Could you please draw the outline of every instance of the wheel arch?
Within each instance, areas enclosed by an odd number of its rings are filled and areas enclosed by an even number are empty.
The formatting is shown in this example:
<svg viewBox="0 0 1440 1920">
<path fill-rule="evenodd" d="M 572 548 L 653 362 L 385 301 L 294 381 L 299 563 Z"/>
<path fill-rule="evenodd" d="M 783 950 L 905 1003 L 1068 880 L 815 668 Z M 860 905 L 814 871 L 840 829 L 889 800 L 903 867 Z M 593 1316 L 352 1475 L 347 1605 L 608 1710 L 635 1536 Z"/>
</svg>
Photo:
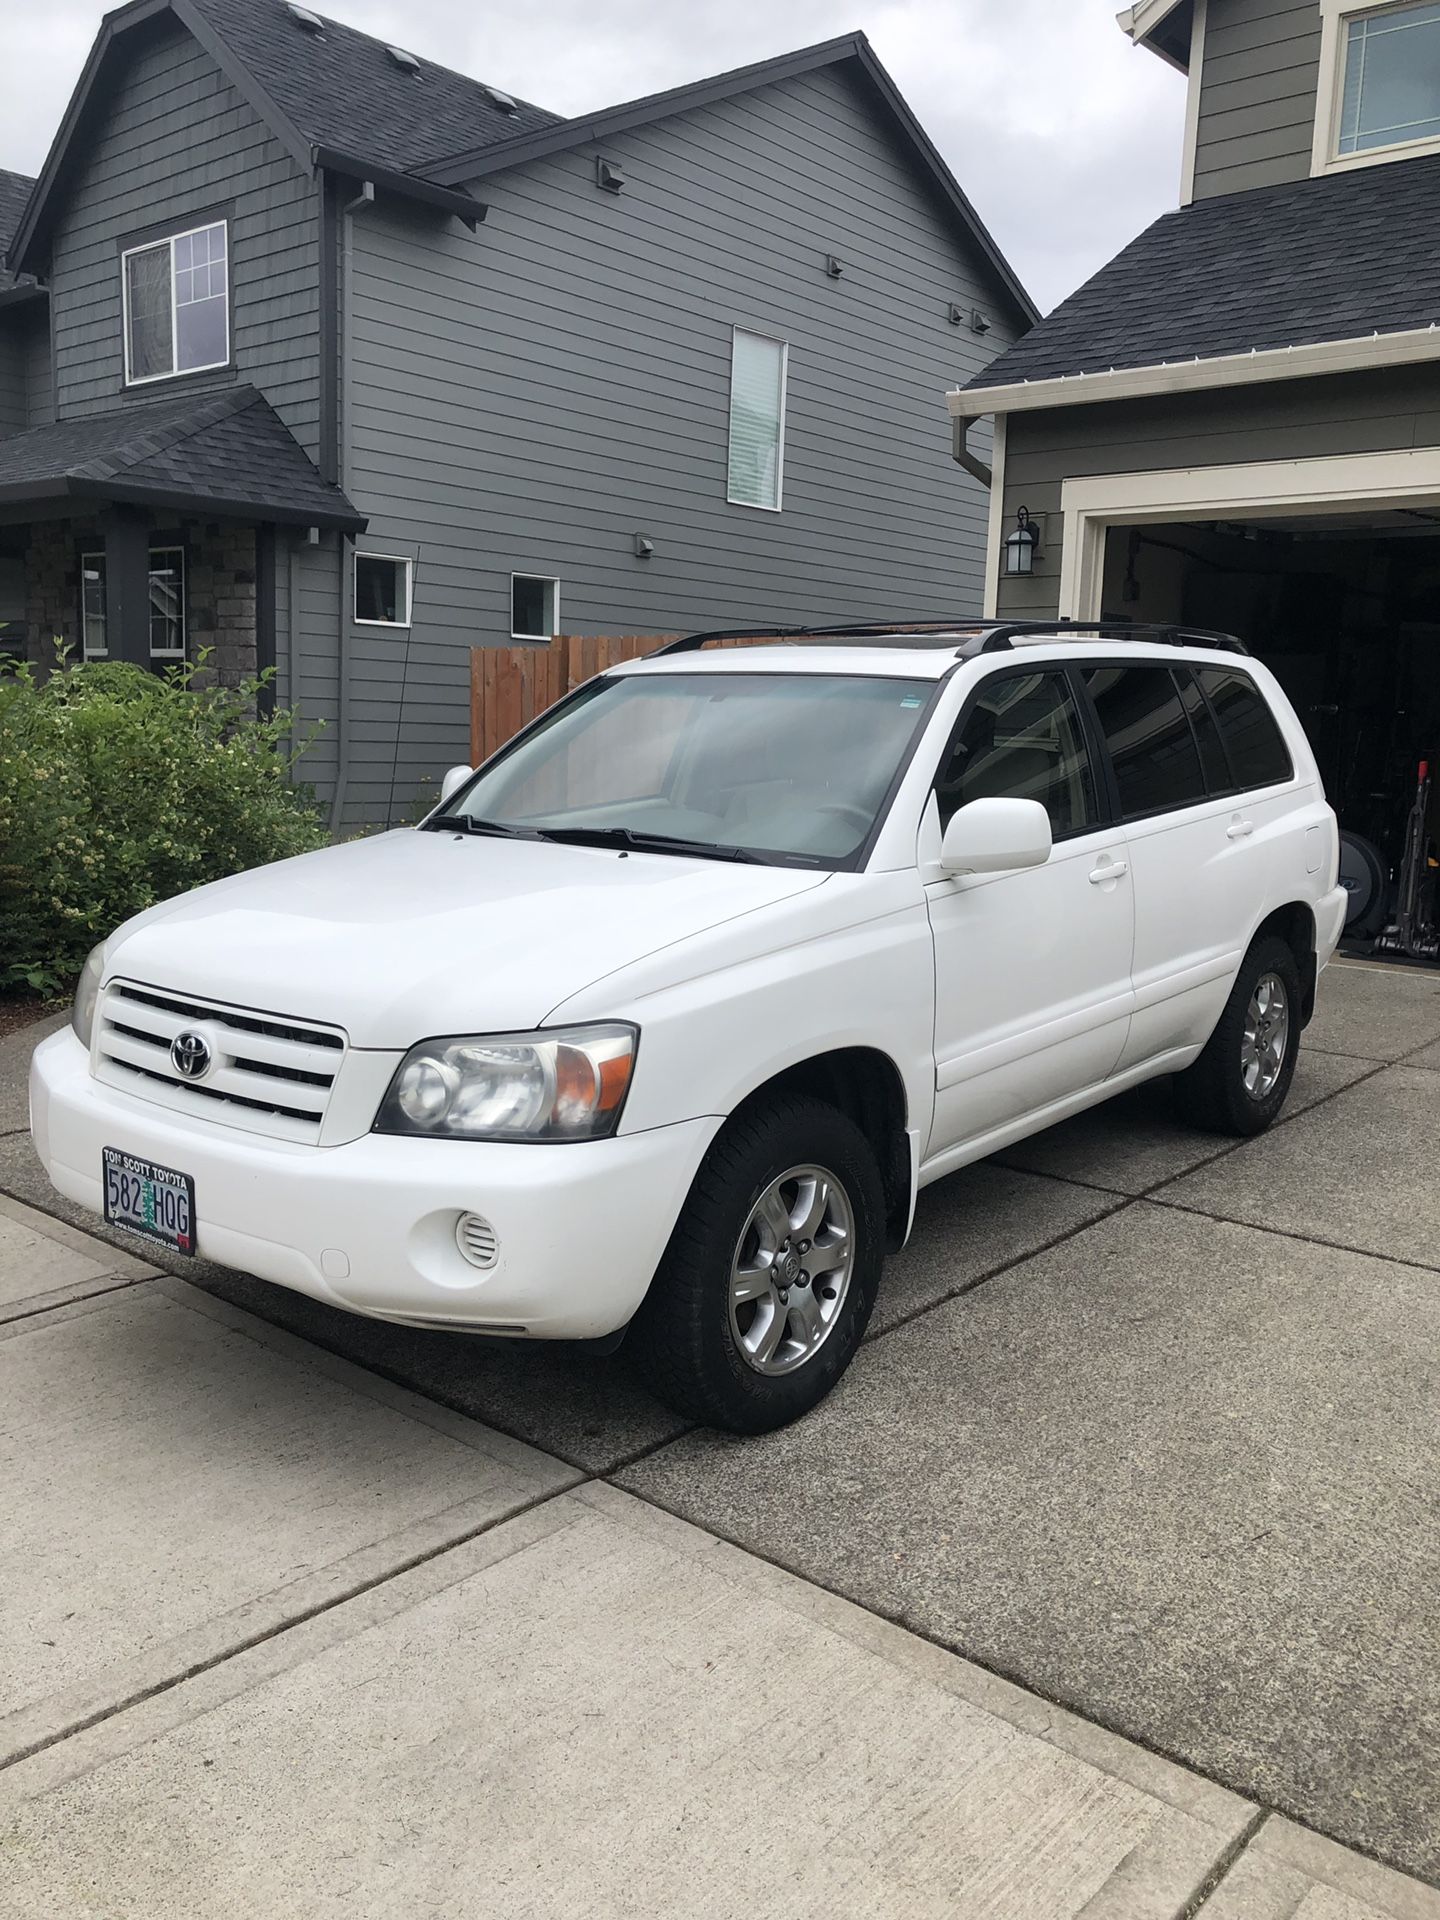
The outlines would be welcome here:
<svg viewBox="0 0 1440 1920">
<path fill-rule="evenodd" d="M 1318 973 L 1316 943 L 1316 921 L 1313 907 L 1305 901 L 1293 901 L 1272 911 L 1256 928 L 1250 944 L 1272 934 L 1284 939 L 1294 955 L 1301 982 L 1301 1029 L 1309 1025 L 1315 1010 Z"/>
<path fill-rule="evenodd" d="M 823 1100 L 848 1116 L 865 1134 L 875 1154 L 885 1192 L 888 1248 L 893 1251 L 903 1244 L 909 1229 L 914 1197 L 914 1171 L 908 1136 L 908 1100 L 903 1076 L 892 1057 L 879 1048 L 857 1045 L 823 1051 L 781 1069 L 749 1092 L 735 1110 L 735 1116 L 778 1094 L 800 1094 Z"/>
</svg>

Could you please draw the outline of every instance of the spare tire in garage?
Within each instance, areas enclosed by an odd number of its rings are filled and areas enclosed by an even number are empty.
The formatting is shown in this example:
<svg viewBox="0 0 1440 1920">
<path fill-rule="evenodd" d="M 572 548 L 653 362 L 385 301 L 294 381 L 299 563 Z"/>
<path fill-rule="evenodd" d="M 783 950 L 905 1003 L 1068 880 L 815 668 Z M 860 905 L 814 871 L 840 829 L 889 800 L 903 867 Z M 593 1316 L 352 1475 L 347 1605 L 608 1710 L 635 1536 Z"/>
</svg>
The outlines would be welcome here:
<svg viewBox="0 0 1440 1920">
<path fill-rule="evenodd" d="M 1340 832 L 1339 881 L 1349 895 L 1344 932 L 1352 938 L 1373 939 L 1384 927 L 1387 911 L 1387 875 L 1383 857 L 1373 843 L 1353 832 Z"/>
</svg>

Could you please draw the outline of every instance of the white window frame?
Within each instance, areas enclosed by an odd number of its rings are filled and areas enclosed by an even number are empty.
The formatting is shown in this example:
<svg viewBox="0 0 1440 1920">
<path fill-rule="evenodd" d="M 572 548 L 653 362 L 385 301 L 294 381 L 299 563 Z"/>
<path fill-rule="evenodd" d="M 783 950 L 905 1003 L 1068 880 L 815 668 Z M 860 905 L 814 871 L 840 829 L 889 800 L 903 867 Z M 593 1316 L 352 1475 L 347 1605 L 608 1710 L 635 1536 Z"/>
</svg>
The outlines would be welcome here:
<svg viewBox="0 0 1440 1920">
<path fill-rule="evenodd" d="M 1345 155 L 1338 152 L 1349 24 L 1356 18 L 1401 11 L 1418 0 L 1389 0 L 1389 4 L 1377 4 L 1375 0 L 1321 0 L 1322 38 L 1311 170 L 1312 177 L 1396 162 L 1440 151 L 1440 134 Z"/>
<path fill-rule="evenodd" d="M 157 649 L 151 641 L 149 650 L 151 660 L 170 661 L 184 660 L 187 656 L 188 644 L 186 558 L 184 546 L 156 546 L 149 549 L 147 574 L 153 576 L 156 557 L 173 555 L 177 561 L 180 585 L 179 608 L 180 643 L 178 648 Z M 147 611 L 147 627 L 149 615 Z"/>
<path fill-rule="evenodd" d="M 561 584 L 559 576 L 547 576 L 516 570 L 510 574 L 510 601 L 511 623 L 510 637 L 515 640 L 537 643 L 547 642 L 554 639 L 561 631 L 560 618 L 560 594 Z M 514 625 L 514 589 L 516 581 L 521 579 L 538 582 L 551 589 L 551 632 L 547 634 L 530 634 L 518 632 Z"/>
<path fill-rule="evenodd" d="M 102 597 L 108 591 L 108 582 L 104 571 L 105 555 L 103 550 L 82 551 L 79 557 L 79 584 L 81 643 L 81 656 L 84 661 L 108 659 L 108 601 L 106 605 L 106 646 L 92 648 L 89 638 L 86 598 L 85 572 L 87 563 L 98 561 L 101 565 L 101 585 Z"/>
<path fill-rule="evenodd" d="M 150 612 L 147 602 L 147 636 L 148 656 L 152 661 L 173 662 L 188 658 L 188 629 L 186 552 L 183 545 L 157 545 L 147 549 L 147 578 L 154 571 L 153 562 L 158 556 L 173 555 L 177 558 L 180 581 L 179 617 L 180 645 L 176 648 L 157 648 L 148 640 Z M 79 556 L 79 578 L 81 657 L 86 661 L 108 659 L 108 599 L 106 607 L 106 646 L 93 648 L 89 639 L 88 624 L 89 618 L 85 602 L 85 570 L 88 563 L 99 562 L 102 578 L 102 593 L 108 593 L 107 558 L 104 548 L 82 550 Z"/>
<path fill-rule="evenodd" d="M 122 251 L 120 265 L 124 364 L 124 384 L 128 387 L 138 387 L 230 367 L 232 357 L 232 319 L 233 279 L 228 218 L 204 220 L 192 227 L 137 244 Z M 174 249 L 176 241 L 220 227 L 225 235 L 225 350 L 224 358 L 199 366 L 180 369 L 175 365 L 178 348 L 178 327 Z M 128 261 L 133 256 L 163 247 L 168 247 L 170 256 L 171 347 L 172 363 L 169 371 L 147 376 L 132 377 L 131 326 L 128 272 Z"/>
<path fill-rule="evenodd" d="M 784 479 L 788 398 L 788 339 L 772 335 L 755 328 L 736 325 L 732 327 L 731 379 L 727 400 L 726 462 L 727 466 L 727 503 L 752 511 L 778 513 L 783 510 Z M 742 335 L 780 348 L 780 399 L 777 434 L 776 497 L 774 506 L 736 499 L 729 491 L 730 438 L 734 399 L 735 342 Z"/>
<path fill-rule="evenodd" d="M 413 605 L 413 558 L 404 556 L 358 547 L 352 553 L 351 601 L 352 619 L 356 625 L 395 631 L 408 629 L 412 625 Z M 403 592 L 403 617 L 393 621 L 361 616 L 358 612 L 358 564 L 361 558 L 388 562 L 402 568 Z"/>
</svg>

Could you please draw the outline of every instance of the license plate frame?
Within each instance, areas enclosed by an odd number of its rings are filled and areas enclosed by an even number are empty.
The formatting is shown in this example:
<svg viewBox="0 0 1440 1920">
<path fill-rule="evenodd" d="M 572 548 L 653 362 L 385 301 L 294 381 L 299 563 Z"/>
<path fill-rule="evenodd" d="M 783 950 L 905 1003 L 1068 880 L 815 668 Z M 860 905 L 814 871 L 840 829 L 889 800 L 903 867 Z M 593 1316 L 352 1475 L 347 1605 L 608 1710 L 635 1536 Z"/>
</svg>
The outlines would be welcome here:
<svg viewBox="0 0 1440 1920">
<path fill-rule="evenodd" d="M 102 1149 L 103 1214 L 106 1223 L 162 1246 L 187 1258 L 195 1255 L 195 1183 L 192 1175 L 163 1166 L 109 1145 Z"/>
</svg>

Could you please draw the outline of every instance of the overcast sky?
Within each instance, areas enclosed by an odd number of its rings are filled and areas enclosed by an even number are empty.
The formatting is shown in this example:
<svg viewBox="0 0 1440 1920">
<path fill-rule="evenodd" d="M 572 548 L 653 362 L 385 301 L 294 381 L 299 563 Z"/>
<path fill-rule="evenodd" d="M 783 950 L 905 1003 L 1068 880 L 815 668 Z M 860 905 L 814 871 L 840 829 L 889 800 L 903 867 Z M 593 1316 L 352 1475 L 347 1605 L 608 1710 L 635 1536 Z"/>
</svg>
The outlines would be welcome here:
<svg viewBox="0 0 1440 1920">
<path fill-rule="evenodd" d="M 1183 79 L 1154 56 L 1134 49 L 1114 22 L 1118 0 L 677 0 L 531 0 L 524 6 L 474 4 L 476 0 L 312 0 L 318 9 L 569 116 L 862 28 L 1042 310 L 1049 310 L 1177 199 L 1184 98 Z M 5 0 L 0 73 L 0 166 L 36 174 L 105 9 L 99 0 Z"/>
</svg>

